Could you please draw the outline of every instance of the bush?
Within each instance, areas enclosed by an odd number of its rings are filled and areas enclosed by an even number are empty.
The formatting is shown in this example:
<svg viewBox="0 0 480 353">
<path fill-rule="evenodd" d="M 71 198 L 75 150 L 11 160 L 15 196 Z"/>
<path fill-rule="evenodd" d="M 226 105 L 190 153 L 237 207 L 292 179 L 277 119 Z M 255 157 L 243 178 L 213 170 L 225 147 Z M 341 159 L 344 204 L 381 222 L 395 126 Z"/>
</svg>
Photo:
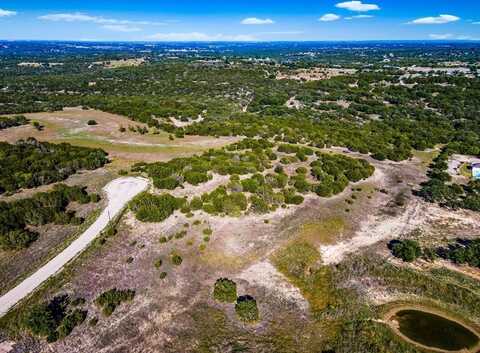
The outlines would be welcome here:
<svg viewBox="0 0 480 353">
<path fill-rule="evenodd" d="M 237 290 L 236 283 L 229 279 L 225 278 L 221 278 L 216 280 L 214 287 L 213 295 L 215 300 L 226 303 L 234 303 L 237 298 Z"/>
<path fill-rule="evenodd" d="M 95 120 L 91 119 L 92 120 L 88 120 L 87 124 L 91 126 L 97 125 L 97 122 Z"/>
<path fill-rule="evenodd" d="M 391 242 L 390 246 L 392 253 L 395 257 L 400 258 L 406 262 L 412 262 L 422 255 L 422 251 L 417 241 L 411 240 L 405 240 L 403 241 L 395 241 Z"/>
<path fill-rule="evenodd" d="M 177 266 L 181 265 L 183 261 L 182 257 L 178 254 L 173 253 L 171 257 L 171 261 L 173 265 Z"/>
<path fill-rule="evenodd" d="M 161 267 L 163 263 L 162 259 L 160 258 L 158 259 L 154 262 L 155 269 L 156 267 L 157 269 Z"/>
<path fill-rule="evenodd" d="M 98 296 L 95 302 L 98 306 L 102 308 L 102 313 L 106 316 L 110 316 L 115 310 L 122 302 L 133 301 L 135 294 L 135 290 L 119 290 L 115 288 L 105 292 Z"/>
<path fill-rule="evenodd" d="M 0 248 L 4 250 L 18 250 L 26 248 L 38 238 L 38 234 L 27 230 L 14 230 L 4 234 L 0 234 Z"/>
<path fill-rule="evenodd" d="M 259 313 L 256 301 L 254 298 L 248 295 L 237 297 L 237 301 L 235 306 L 235 310 L 239 319 L 245 322 L 256 322 L 259 318 Z"/>
<path fill-rule="evenodd" d="M 165 178 L 153 178 L 153 183 L 156 188 L 163 189 L 173 190 L 180 185 L 180 184 L 177 178 L 173 177 L 169 177 Z"/>
<path fill-rule="evenodd" d="M 137 219 L 143 222 L 161 222 L 170 216 L 176 210 L 182 207 L 186 200 L 180 198 L 176 198 L 168 194 L 158 195 L 154 195 L 144 192 L 135 197 L 130 203 L 129 207 L 135 214 Z"/>
</svg>

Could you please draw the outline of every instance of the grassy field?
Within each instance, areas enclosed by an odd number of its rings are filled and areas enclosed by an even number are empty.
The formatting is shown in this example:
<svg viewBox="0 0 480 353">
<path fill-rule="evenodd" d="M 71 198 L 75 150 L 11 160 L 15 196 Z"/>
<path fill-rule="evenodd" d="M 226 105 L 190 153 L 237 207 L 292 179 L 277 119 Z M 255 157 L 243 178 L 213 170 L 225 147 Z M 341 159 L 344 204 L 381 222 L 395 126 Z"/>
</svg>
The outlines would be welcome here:
<svg viewBox="0 0 480 353">
<path fill-rule="evenodd" d="M 39 131 L 31 125 L 26 125 L 15 128 L 0 131 L 0 141 L 6 141 L 12 143 L 18 140 L 33 137 L 39 140 L 60 143 L 64 142 L 79 146 L 97 148 L 101 148 L 108 152 L 111 158 L 122 159 L 134 163 L 140 161 L 162 161 L 177 157 L 188 156 L 213 148 L 221 147 L 238 140 L 234 138 L 222 138 L 190 136 L 180 139 L 171 139 L 167 133 L 151 129 L 145 135 L 132 130 L 137 127 L 147 128 L 146 124 L 138 123 L 125 117 L 95 110 L 84 110 L 80 108 L 68 108 L 62 111 L 56 112 L 26 114 L 27 118 L 40 123 L 43 128 Z M 95 120 L 96 125 L 88 125 L 88 120 Z"/>
</svg>

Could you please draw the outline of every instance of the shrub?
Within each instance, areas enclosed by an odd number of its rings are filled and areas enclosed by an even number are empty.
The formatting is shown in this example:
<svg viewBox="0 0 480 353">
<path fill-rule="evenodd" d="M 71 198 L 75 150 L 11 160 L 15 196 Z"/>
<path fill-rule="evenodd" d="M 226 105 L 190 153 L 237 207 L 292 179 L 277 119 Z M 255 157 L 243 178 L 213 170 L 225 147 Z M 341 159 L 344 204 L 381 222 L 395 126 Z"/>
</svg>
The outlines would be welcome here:
<svg viewBox="0 0 480 353">
<path fill-rule="evenodd" d="M 173 190 L 174 189 L 180 185 L 179 181 L 174 177 L 160 178 L 155 178 L 157 177 L 153 178 L 153 183 L 156 188 L 163 189 Z"/>
<path fill-rule="evenodd" d="M 88 120 L 87 124 L 91 126 L 96 125 L 97 125 L 97 122 L 95 120 L 91 119 L 92 120 Z"/>
<path fill-rule="evenodd" d="M 0 234 L 0 248 L 4 250 L 18 250 L 26 248 L 38 238 L 38 234 L 27 230 L 14 230 L 4 234 Z"/>
<path fill-rule="evenodd" d="M 303 203 L 304 199 L 304 197 L 295 193 L 294 191 L 288 190 L 284 192 L 285 202 L 287 204 L 299 205 Z"/>
<path fill-rule="evenodd" d="M 237 290 L 236 283 L 229 279 L 225 278 L 221 278 L 216 280 L 214 287 L 213 295 L 216 300 L 222 302 L 228 303 L 232 303 L 236 301 L 237 295 Z"/>
<path fill-rule="evenodd" d="M 119 290 L 115 288 L 107 291 L 98 296 L 95 302 L 98 306 L 102 308 L 102 313 L 106 316 L 110 316 L 115 310 L 122 302 L 131 301 L 134 299 L 135 294 L 135 290 Z"/>
<path fill-rule="evenodd" d="M 161 267 L 163 263 L 162 259 L 160 258 L 156 260 L 154 264 L 154 265 L 157 269 Z"/>
<path fill-rule="evenodd" d="M 137 219 L 143 222 L 161 222 L 170 216 L 176 210 L 182 207 L 186 200 L 180 198 L 176 198 L 168 194 L 158 195 L 154 195 L 144 192 L 135 197 L 130 203 L 129 207 L 135 214 Z"/>
<path fill-rule="evenodd" d="M 181 265 L 183 261 L 182 257 L 178 254 L 174 253 L 171 257 L 171 261 L 173 265 L 177 266 Z"/>
<path fill-rule="evenodd" d="M 267 202 L 263 199 L 255 195 L 251 196 L 250 199 L 251 206 L 250 204 L 250 209 L 253 213 L 260 214 L 264 214 L 269 212 L 269 206 Z"/>
<path fill-rule="evenodd" d="M 259 318 L 259 313 L 256 301 L 254 298 L 248 295 L 237 297 L 237 301 L 235 306 L 235 310 L 240 320 L 247 322 L 256 322 Z"/>
</svg>

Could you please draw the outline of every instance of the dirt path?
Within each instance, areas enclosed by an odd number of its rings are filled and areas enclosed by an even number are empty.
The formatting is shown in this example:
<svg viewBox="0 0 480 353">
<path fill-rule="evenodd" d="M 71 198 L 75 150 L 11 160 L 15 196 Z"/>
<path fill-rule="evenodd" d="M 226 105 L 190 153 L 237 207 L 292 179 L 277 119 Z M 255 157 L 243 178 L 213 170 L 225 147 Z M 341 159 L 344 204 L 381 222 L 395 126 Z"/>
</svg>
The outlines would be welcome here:
<svg viewBox="0 0 480 353">
<path fill-rule="evenodd" d="M 109 223 L 111 219 L 118 215 L 131 199 L 147 188 L 149 184 L 148 180 L 142 178 L 127 177 L 115 179 L 105 186 L 104 190 L 108 199 L 108 205 L 94 223 L 64 250 L 33 274 L 0 298 L 0 316 L 4 315 L 14 306 L 23 299 L 32 293 L 35 289 L 52 276 L 58 272 L 69 262 L 89 246 L 89 245 Z"/>
<path fill-rule="evenodd" d="M 324 264 L 333 264 L 338 263 L 348 254 L 350 254 L 362 248 L 370 246 L 385 239 L 407 233 L 413 230 L 423 222 L 425 212 L 420 201 L 413 199 L 411 203 L 401 215 L 394 217 L 386 215 L 376 216 L 371 215 L 364 223 L 360 230 L 356 234 L 353 238 L 333 245 L 321 246 L 320 249 Z"/>
</svg>

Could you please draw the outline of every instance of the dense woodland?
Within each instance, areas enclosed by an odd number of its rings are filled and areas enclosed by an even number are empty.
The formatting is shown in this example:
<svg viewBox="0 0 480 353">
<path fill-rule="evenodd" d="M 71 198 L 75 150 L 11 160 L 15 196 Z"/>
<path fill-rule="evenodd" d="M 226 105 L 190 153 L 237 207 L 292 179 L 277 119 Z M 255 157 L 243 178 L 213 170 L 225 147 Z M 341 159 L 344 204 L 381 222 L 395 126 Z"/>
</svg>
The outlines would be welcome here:
<svg viewBox="0 0 480 353">
<path fill-rule="evenodd" d="M 76 217 L 74 212 L 67 211 L 67 206 L 72 202 L 87 203 L 92 202 L 98 202 L 99 196 L 95 194 L 88 194 L 83 188 L 77 187 L 71 187 L 61 184 L 54 186 L 53 191 L 47 192 L 37 193 L 32 197 L 9 202 L 0 201 L 0 248 L 7 250 L 18 250 L 27 247 L 37 239 L 38 235 L 31 227 L 43 225 L 48 223 L 63 224 L 81 224 L 83 220 Z"/>
<path fill-rule="evenodd" d="M 107 155 L 103 150 L 73 146 L 65 143 L 59 144 L 53 144 L 46 142 L 40 142 L 32 138 L 25 140 L 21 140 L 14 144 L 10 144 L 5 142 L 0 142 L 0 193 L 9 192 L 14 192 L 22 188 L 31 188 L 64 180 L 69 176 L 81 170 L 92 170 L 103 166 L 108 162 Z"/>
</svg>

